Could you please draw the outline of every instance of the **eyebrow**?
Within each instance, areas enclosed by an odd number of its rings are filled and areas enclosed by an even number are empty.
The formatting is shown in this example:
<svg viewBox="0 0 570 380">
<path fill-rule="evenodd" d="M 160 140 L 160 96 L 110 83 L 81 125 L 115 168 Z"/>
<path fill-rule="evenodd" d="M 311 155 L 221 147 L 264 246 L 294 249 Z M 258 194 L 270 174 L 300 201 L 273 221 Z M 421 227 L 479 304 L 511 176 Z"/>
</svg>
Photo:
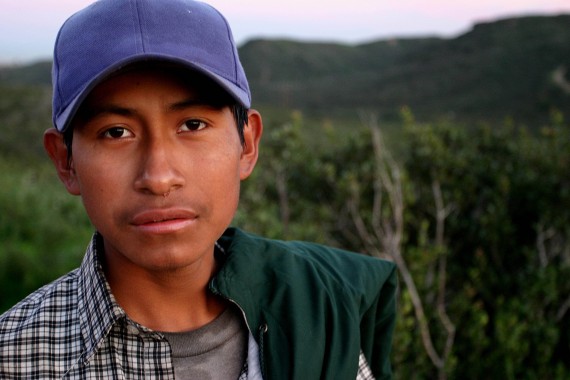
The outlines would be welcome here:
<svg viewBox="0 0 570 380">
<path fill-rule="evenodd" d="M 132 116 L 136 114 L 136 110 L 129 108 L 115 105 L 111 105 L 93 106 L 86 105 L 80 109 L 77 116 L 81 119 L 82 123 L 86 123 L 100 116 L 109 114 L 109 115 Z"/>
<path fill-rule="evenodd" d="M 169 110 L 174 111 L 178 111 L 183 110 L 194 107 L 206 107 L 216 109 L 221 108 L 221 106 L 215 105 L 212 101 L 208 101 L 204 99 L 200 98 L 193 98 L 170 104 L 168 107 Z"/>
</svg>

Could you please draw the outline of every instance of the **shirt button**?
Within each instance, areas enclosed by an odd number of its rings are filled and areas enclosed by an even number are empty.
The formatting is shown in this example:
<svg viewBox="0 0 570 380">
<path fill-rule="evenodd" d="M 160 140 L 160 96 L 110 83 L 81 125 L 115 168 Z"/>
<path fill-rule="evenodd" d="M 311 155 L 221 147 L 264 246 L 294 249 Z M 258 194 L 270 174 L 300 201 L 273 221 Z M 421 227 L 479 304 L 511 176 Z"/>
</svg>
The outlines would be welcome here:
<svg viewBox="0 0 570 380">
<path fill-rule="evenodd" d="M 139 330 L 136 326 L 132 325 L 128 324 L 130 325 L 127 325 L 127 329 L 128 333 L 133 335 L 137 335 L 139 334 Z"/>
</svg>

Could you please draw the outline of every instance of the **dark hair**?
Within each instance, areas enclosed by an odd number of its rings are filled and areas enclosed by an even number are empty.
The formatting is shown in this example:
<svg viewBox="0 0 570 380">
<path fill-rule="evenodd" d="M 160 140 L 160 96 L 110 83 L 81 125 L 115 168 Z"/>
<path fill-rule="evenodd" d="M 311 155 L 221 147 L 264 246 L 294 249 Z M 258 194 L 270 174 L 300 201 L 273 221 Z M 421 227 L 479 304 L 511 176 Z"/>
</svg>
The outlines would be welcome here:
<svg viewBox="0 0 570 380">
<path fill-rule="evenodd" d="M 234 117 L 238 133 L 242 146 L 245 146 L 244 129 L 248 124 L 248 109 L 242 105 L 236 103 L 231 105 L 230 104 L 230 108 Z"/>
</svg>

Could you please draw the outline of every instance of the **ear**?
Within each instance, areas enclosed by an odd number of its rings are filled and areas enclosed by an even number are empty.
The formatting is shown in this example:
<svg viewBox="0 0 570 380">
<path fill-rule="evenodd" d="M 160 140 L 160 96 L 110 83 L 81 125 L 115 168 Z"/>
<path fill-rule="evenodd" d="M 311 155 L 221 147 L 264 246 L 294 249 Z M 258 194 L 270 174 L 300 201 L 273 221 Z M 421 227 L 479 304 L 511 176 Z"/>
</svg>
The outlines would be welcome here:
<svg viewBox="0 0 570 380">
<path fill-rule="evenodd" d="M 58 176 L 65 186 L 68 192 L 73 195 L 80 195 L 80 189 L 75 172 L 73 168 L 73 164 L 71 160 L 68 161 L 68 151 L 63 139 L 63 134 L 58 131 L 54 128 L 49 128 L 44 134 L 44 147 L 55 167 L 57 171 Z"/>
<path fill-rule="evenodd" d="M 259 112 L 255 110 L 248 110 L 248 124 L 244 128 L 244 144 L 240 162 L 240 179 L 243 180 L 247 178 L 252 172 L 258 159 L 259 145 L 263 130 L 262 118 Z"/>
</svg>

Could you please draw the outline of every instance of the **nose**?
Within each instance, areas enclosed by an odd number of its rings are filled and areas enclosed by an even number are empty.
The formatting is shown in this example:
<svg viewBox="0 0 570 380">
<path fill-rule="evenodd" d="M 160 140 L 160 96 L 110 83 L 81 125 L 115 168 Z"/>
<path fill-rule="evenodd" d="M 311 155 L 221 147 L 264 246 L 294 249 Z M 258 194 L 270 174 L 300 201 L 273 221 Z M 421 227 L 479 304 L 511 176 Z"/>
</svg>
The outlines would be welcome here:
<svg viewBox="0 0 570 380">
<path fill-rule="evenodd" d="M 153 141 L 146 144 L 146 148 L 141 149 L 141 158 L 139 162 L 141 162 L 139 173 L 135 181 L 135 188 L 139 191 L 148 194 L 162 196 L 184 186 L 184 177 L 181 172 L 177 169 L 176 164 L 178 162 L 175 158 L 176 149 L 163 142 Z"/>
</svg>

